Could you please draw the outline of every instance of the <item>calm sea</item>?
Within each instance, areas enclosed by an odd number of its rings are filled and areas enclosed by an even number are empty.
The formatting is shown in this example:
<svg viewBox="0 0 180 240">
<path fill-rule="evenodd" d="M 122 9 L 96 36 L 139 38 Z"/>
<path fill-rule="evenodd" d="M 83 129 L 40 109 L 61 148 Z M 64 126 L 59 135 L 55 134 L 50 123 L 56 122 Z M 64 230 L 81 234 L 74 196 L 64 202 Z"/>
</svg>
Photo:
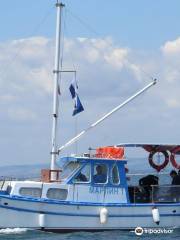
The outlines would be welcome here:
<svg viewBox="0 0 180 240">
<path fill-rule="evenodd" d="M 144 234 L 140 236 L 136 236 L 134 232 L 122 231 L 113 231 L 89 233 L 90 232 L 78 232 L 74 233 L 64 234 L 46 233 L 37 231 L 22 229 L 7 229 L 3 230 L 0 230 L 0 239 L 6 240 L 7 239 L 11 240 L 9 239 L 17 240 L 22 239 L 31 240 L 29 239 L 38 240 L 85 240 L 83 239 L 90 240 L 120 240 L 141 239 L 156 239 L 161 240 L 180 239 L 180 231 L 175 229 L 173 233 L 162 234 L 158 233 L 156 233 Z"/>
</svg>

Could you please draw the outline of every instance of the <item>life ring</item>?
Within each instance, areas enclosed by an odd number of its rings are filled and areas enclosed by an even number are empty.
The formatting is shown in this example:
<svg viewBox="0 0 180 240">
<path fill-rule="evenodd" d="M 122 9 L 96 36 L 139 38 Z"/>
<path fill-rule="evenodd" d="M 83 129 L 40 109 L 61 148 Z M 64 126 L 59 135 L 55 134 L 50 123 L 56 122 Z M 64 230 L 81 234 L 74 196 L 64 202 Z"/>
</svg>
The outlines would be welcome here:
<svg viewBox="0 0 180 240">
<path fill-rule="evenodd" d="M 180 163 L 179 165 L 176 161 L 176 158 L 175 157 L 176 153 L 180 151 L 180 148 L 179 147 L 177 148 L 173 151 L 171 152 L 170 159 L 171 163 L 173 166 L 174 167 L 177 169 L 180 169 Z"/>
<path fill-rule="evenodd" d="M 154 164 L 153 158 L 154 154 L 158 153 L 156 151 L 152 151 L 151 153 L 150 151 L 149 158 L 149 164 L 155 169 L 159 172 L 166 167 L 169 162 L 169 155 L 167 151 L 157 151 L 160 152 L 164 155 L 164 161 L 163 163 L 159 165 L 155 163 Z"/>
</svg>

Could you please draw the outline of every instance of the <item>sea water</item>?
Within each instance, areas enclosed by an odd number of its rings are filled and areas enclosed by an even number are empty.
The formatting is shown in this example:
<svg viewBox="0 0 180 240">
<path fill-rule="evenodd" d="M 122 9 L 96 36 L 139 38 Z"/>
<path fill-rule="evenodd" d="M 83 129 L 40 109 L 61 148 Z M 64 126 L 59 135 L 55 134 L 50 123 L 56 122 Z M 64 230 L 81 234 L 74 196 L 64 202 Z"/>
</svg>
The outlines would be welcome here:
<svg viewBox="0 0 180 240">
<path fill-rule="evenodd" d="M 31 240 L 31 239 L 36 240 L 85 240 L 83 239 L 90 240 L 120 240 L 141 239 L 157 239 L 161 240 L 180 239 L 180 230 L 173 230 L 173 233 L 158 233 L 158 231 L 157 231 L 153 233 L 145 233 L 140 236 L 138 236 L 132 231 L 115 231 L 93 232 L 84 232 L 68 233 L 64 234 L 50 233 L 24 229 L 14 228 L 16 229 L 9 229 L 1 230 L 0 233 L 0 239 L 7 240 L 5 239 L 18 240 L 22 239 Z"/>
</svg>

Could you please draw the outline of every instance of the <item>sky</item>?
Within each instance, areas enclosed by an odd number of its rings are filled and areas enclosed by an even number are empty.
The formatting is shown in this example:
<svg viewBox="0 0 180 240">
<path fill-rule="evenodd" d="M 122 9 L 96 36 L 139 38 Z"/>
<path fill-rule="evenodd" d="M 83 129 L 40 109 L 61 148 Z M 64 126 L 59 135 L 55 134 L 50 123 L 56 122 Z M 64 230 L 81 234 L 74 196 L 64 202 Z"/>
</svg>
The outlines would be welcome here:
<svg viewBox="0 0 180 240">
<path fill-rule="evenodd" d="M 76 70 L 80 97 L 86 111 L 72 118 L 73 104 L 68 88 L 73 78 L 73 74 L 63 74 L 60 81 L 61 91 L 58 136 L 58 146 L 62 145 L 77 133 L 85 128 L 150 82 L 156 77 L 158 82 L 154 87 L 107 120 L 101 125 L 90 132 L 76 144 L 66 150 L 62 155 L 74 152 L 86 152 L 89 147 L 95 148 L 99 146 L 112 145 L 125 142 L 142 143 L 180 143 L 179 131 L 180 127 L 180 97 L 179 93 L 180 83 L 180 30 L 179 26 L 180 18 L 179 10 L 180 4 L 179 0 L 166 1 L 162 0 L 157 1 L 131 0 L 96 1 L 92 0 L 81 1 L 64 0 L 66 6 L 63 12 L 63 34 L 62 39 L 63 69 Z M 53 0 L 38 0 L 24 1 L 20 0 L 8 1 L 1 0 L 0 17 L 0 115 L 1 122 L 0 129 L 0 149 L 1 155 L 0 166 L 9 165 L 44 163 L 50 163 L 52 115 L 52 102 L 54 50 L 56 11 Z"/>
</svg>

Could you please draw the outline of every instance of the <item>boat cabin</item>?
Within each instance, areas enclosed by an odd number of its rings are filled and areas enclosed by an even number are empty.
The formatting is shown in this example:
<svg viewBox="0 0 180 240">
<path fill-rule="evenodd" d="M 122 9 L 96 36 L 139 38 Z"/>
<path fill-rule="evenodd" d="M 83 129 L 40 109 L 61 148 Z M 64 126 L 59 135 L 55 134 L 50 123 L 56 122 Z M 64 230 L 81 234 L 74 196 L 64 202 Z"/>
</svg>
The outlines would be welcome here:
<svg viewBox="0 0 180 240">
<path fill-rule="evenodd" d="M 9 195 L 25 198 L 34 198 L 32 199 L 40 198 L 53 201 L 70 201 L 79 202 L 102 203 L 125 203 L 129 202 L 128 196 L 127 185 L 125 174 L 125 164 L 128 163 L 124 160 L 119 161 L 115 160 L 107 159 L 94 158 L 84 157 L 68 157 L 60 159 L 62 162 L 66 162 L 61 173 L 60 177 L 60 181 L 34 182 L 36 181 L 15 181 L 9 182 L 8 187 L 3 186 L 7 194 L 11 194 Z"/>
<path fill-rule="evenodd" d="M 65 180 L 67 184 L 73 186 L 74 190 L 74 200 L 78 202 L 81 201 L 100 202 L 109 203 L 107 202 L 116 203 L 120 202 L 123 203 L 128 203 L 127 185 L 125 173 L 125 164 L 128 163 L 124 160 L 120 160 L 118 161 L 116 160 L 96 158 L 82 157 L 81 158 L 67 159 L 70 160 L 69 166 L 77 161 L 78 166 L 76 170 Z M 63 174 L 62 172 L 62 177 L 64 177 Z M 67 164 L 67 168 L 69 167 Z"/>
<path fill-rule="evenodd" d="M 64 157 L 59 160 L 61 170 L 48 170 L 42 171 L 42 177 L 41 181 L 6 181 L 1 188 L 3 194 L 7 194 L 21 198 L 31 198 L 36 200 L 40 198 L 45 201 L 68 201 L 78 203 L 89 203 L 96 204 L 103 203 L 112 204 L 143 203 L 149 203 L 156 202 L 160 203 L 175 202 L 180 202 L 180 182 L 175 184 L 158 184 L 161 176 L 159 173 L 168 163 L 174 164 L 173 166 L 177 166 L 177 161 L 174 165 L 175 155 L 180 153 L 179 150 L 180 150 L 179 146 L 142 145 L 133 145 L 133 147 L 141 147 L 149 154 L 148 157 L 149 163 L 156 171 L 152 174 L 148 174 L 147 176 L 139 177 L 138 184 L 129 183 L 129 178 L 127 164 L 127 160 L 125 160 L 125 147 L 132 147 L 132 145 L 128 144 L 114 147 L 97 148 L 95 154 L 89 153 L 79 157 L 78 156 Z M 155 163 L 153 156 L 156 152 L 162 153 L 164 157 L 164 161 L 160 164 Z M 56 179 L 51 180 L 51 174 L 56 172 Z"/>
</svg>

